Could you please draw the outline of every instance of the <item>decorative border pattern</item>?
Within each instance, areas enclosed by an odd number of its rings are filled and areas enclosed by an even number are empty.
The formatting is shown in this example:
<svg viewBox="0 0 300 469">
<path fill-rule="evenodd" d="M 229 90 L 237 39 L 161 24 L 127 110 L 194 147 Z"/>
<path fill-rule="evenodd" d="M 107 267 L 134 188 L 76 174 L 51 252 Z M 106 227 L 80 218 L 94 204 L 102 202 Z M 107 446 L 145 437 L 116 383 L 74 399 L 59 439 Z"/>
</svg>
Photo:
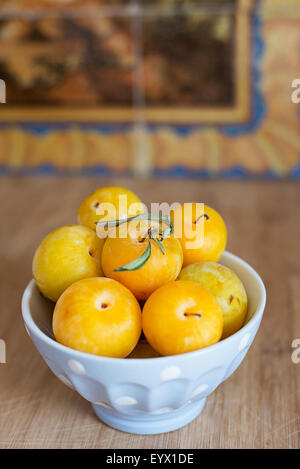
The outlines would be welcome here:
<svg viewBox="0 0 300 469">
<path fill-rule="evenodd" d="M 252 16 L 252 56 L 249 61 L 252 69 L 251 119 L 246 123 L 225 123 L 217 125 L 186 124 L 181 126 L 161 124 L 146 125 L 98 124 L 17 124 L 2 125 L 0 129 L 0 173 L 7 174 L 18 171 L 23 174 L 71 174 L 78 173 L 86 175 L 109 174 L 144 174 L 159 176 L 179 176 L 204 178 L 214 176 L 225 178 L 259 178 L 268 179 L 281 177 L 300 178 L 300 164 L 299 107 L 291 102 L 290 95 L 291 91 L 290 84 L 300 73 L 300 0 L 286 0 L 284 10 L 279 0 L 265 0 L 257 4 Z"/>
</svg>

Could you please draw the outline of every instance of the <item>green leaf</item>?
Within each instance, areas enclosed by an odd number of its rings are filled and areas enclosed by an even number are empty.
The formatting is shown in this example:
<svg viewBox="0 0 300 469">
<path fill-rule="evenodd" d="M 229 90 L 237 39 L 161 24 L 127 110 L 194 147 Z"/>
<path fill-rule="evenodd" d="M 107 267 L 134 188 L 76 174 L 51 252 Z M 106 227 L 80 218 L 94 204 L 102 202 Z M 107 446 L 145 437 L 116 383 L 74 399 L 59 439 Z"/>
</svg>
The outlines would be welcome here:
<svg viewBox="0 0 300 469">
<path fill-rule="evenodd" d="M 100 221 L 94 223 L 99 225 L 105 227 L 112 227 L 129 222 L 133 220 L 149 220 L 158 221 L 166 224 L 172 227 L 172 223 L 170 218 L 169 215 L 165 215 L 159 214 L 158 216 L 150 214 L 149 212 L 145 212 L 134 216 L 118 220 Z"/>
<path fill-rule="evenodd" d="M 163 255 L 165 254 L 165 251 L 163 246 L 161 242 L 158 238 L 153 238 L 156 243 L 159 247 Z"/>
<path fill-rule="evenodd" d="M 99 225 L 103 227 L 104 228 L 108 228 L 120 226 L 120 225 L 131 221 L 137 218 L 140 215 L 138 215 L 131 217 L 117 220 L 99 221 L 95 222 L 96 225 Z"/>
<path fill-rule="evenodd" d="M 136 259 L 130 262 L 129 263 L 119 267 L 114 270 L 115 272 L 130 271 L 134 271 L 138 270 L 143 267 L 143 265 L 147 262 L 150 257 L 151 253 L 151 243 L 149 239 L 147 247 L 142 255 Z"/>
</svg>

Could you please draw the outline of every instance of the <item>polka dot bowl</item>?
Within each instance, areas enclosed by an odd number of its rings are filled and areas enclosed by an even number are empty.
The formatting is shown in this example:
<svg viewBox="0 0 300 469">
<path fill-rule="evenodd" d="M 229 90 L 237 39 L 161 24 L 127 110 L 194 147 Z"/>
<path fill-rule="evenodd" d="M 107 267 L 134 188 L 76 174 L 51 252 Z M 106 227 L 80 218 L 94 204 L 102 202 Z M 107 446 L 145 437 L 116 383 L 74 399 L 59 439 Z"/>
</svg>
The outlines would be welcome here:
<svg viewBox="0 0 300 469">
<path fill-rule="evenodd" d="M 76 391 L 91 403 L 98 417 L 104 422 L 117 429 L 133 433 L 146 434 L 162 433 L 180 428 L 194 419 L 201 411 L 208 396 L 237 369 L 244 358 L 258 330 L 263 314 L 266 298 L 264 285 L 257 273 L 246 262 L 227 252 L 222 257 L 221 262 L 236 272 L 243 282 L 247 291 L 249 302 L 248 313 L 246 323 L 238 332 L 214 345 L 198 351 L 169 357 L 119 359 L 95 356 L 74 350 L 57 343 L 54 338 L 51 324 L 53 305 L 41 296 L 33 280 L 28 285 L 23 295 L 22 306 L 23 316 L 27 332 L 51 370 L 65 384 Z"/>
</svg>

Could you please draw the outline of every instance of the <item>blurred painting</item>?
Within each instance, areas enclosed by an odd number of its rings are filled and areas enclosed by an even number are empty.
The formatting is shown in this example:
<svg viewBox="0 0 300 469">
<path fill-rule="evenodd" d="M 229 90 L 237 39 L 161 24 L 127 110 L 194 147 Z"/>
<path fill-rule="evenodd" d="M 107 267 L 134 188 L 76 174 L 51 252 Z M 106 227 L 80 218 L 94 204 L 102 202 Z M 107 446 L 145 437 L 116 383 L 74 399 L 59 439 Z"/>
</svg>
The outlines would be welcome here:
<svg viewBox="0 0 300 469">
<path fill-rule="evenodd" d="M 132 15 L 129 1 L 88 1 L 82 10 L 83 1 L 59 2 L 55 0 L 26 2 L 27 11 L 20 8 L 26 3 L 19 0 L 15 2 L 4 2 L 2 12 L 7 12 L 0 20 L 0 77 L 5 80 L 7 88 L 7 105 L 0 115 L 2 120 L 18 118 L 24 120 L 38 119 L 63 120 L 132 121 L 134 117 L 133 107 L 145 107 L 145 119 L 151 122 L 195 122 L 242 121 L 248 118 L 249 104 L 249 17 L 247 9 L 243 14 L 237 14 L 239 4 L 245 6 L 250 2 L 243 0 L 214 1 L 219 13 L 209 7 L 209 2 L 202 0 L 197 2 L 184 0 L 149 0 L 142 4 L 139 15 Z M 45 10 L 45 4 L 49 4 L 52 8 Z M 38 9 L 44 7 L 43 13 Z"/>
</svg>

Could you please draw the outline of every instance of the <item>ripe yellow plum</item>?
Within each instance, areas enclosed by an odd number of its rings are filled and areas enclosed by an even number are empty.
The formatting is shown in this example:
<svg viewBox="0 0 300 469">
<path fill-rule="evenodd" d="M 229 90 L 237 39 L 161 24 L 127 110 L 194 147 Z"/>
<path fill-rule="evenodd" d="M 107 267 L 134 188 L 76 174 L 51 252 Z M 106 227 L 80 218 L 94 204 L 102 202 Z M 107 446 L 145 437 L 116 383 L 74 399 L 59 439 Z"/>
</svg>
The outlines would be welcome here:
<svg viewBox="0 0 300 469">
<path fill-rule="evenodd" d="M 33 262 L 33 275 L 38 287 L 44 296 L 55 302 L 66 288 L 76 281 L 85 278 L 99 276 L 103 275 L 101 264 L 101 256 L 104 240 L 98 238 L 95 232 L 88 227 L 77 225 L 71 225 L 58 228 L 46 236 L 39 245 L 34 255 Z"/>
<path fill-rule="evenodd" d="M 190 265 L 182 269 L 179 278 L 182 280 L 189 280 L 197 282 L 215 296 L 222 310 L 224 321 L 223 339 L 230 336 L 241 328 L 245 320 L 247 309 L 247 295 L 243 284 L 237 275 L 230 269 L 218 263 L 210 262 L 203 262 Z"/>
<path fill-rule="evenodd" d="M 160 355 L 174 355 L 194 351 L 213 344 L 219 341 L 222 335 L 223 327 L 223 318 L 220 306 L 212 294 L 198 284 L 194 282 L 186 280 L 178 280 L 167 284 L 159 288 L 149 297 L 144 306 L 142 314 L 143 326 L 143 331 L 148 342 Z"/>
<path fill-rule="evenodd" d="M 175 235 L 179 240 L 182 246 L 183 252 L 183 264 L 184 266 L 198 262 L 211 261 L 215 262 L 219 260 L 225 248 L 227 240 L 227 232 L 225 223 L 219 213 L 210 207 L 206 205 L 198 203 L 186 203 L 174 208 L 171 212 L 171 217 L 174 225 Z"/>
<path fill-rule="evenodd" d="M 102 356 L 124 358 L 135 348 L 141 333 L 141 310 L 138 302 L 130 291 L 120 283 L 104 277 L 99 277 L 80 280 L 71 285 L 61 296 L 55 306 L 53 318 L 53 329 L 56 340 L 66 346 L 84 352 Z"/>
<path fill-rule="evenodd" d="M 116 186 L 101 187 L 84 200 L 81 205 L 78 212 L 78 222 L 83 225 L 87 226 L 96 231 L 96 222 L 101 221 L 122 219 L 142 213 L 145 209 L 144 205 L 138 197 L 131 191 L 125 188 Z"/>
</svg>

